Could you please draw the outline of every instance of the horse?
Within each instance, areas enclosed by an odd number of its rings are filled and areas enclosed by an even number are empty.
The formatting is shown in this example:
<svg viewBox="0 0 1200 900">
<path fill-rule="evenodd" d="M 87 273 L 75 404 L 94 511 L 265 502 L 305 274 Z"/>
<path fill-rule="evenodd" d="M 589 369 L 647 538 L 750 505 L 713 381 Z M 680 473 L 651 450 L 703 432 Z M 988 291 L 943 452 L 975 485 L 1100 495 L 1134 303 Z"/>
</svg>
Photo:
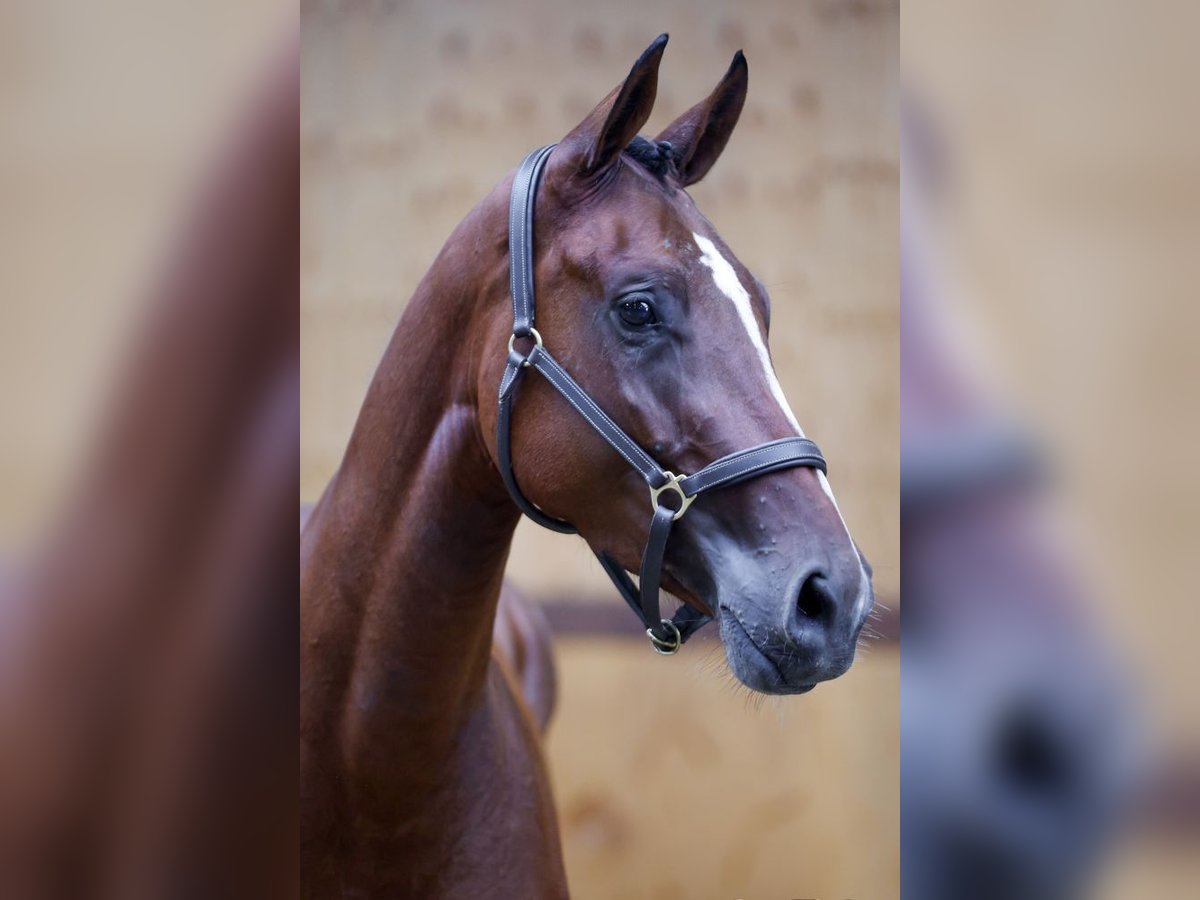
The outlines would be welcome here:
<svg viewBox="0 0 1200 900">
<path fill-rule="evenodd" d="M 493 628 L 509 546 L 523 508 L 551 522 L 570 521 L 620 585 L 639 567 L 650 483 L 653 536 L 679 518 L 658 570 L 642 566 L 642 587 L 657 580 L 690 611 L 687 629 L 715 618 L 731 670 L 751 690 L 798 694 L 847 671 L 873 598 L 869 567 L 847 530 L 816 451 L 809 447 L 771 366 L 766 344 L 770 310 L 768 292 L 737 259 L 685 190 L 707 174 L 727 144 L 745 103 L 749 67 L 740 51 L 714 90 L 651 140 L 638 134 L 653 110 L 665 34 L 636 60 L 627 77 L 558 143 L 495 187 L 454 230 L 406 306 L 365 397 L 342 461 L 314 509 L 301 537 L 301 874 L 305 896 L 559 897 L 568 895 L 555 814 L 536 721 L 493 649 Z M 681 472 L 704 472 L 730 453 L 752 478 L 696 499 Z M 540 301 L 537 328 L 514 326 L 517 272 L 528 275 Z M 652 645 L 669 653 L 681 638 L 666 619 L 650 623 Z M 534 368 L 546 378 L 524 377 L 518 403 L 502 413 L 497 393 Z M 749 461 L 743 448 L 758 443 L 766 457 Z M 551 350 L 565 378 L 552 381 Z M 779 452 L 780 467 L 755 465 Z"/>
<path fill-rule="evenodd" d="M 296 756 L 296 538 L 291 518 L 299 467 L 298 265 L 299 39 L 294 33 L 257 78 L 253 95 L 193 190 L 157 276 L 90 447 L 48 532 L 0 585 L 0 896 L 27 898 L 203 896 L 262 898 L 298 894 L 298 762 Z"/>
<path fill-rule="evenodd" d="M 1120 667 L 1090 612 L 1079 574 L 1044 527 L 1051 496 L 1043 453 L 985 389 L 983 374 L 967 365 L 947 334 L 950 309 L 931 274 L 933 258 L 924 217 L 949 180 L 944 148 L 920 106 L 905 109 L 901 273 L 901 511 L 904 610 L 901 616 L 901 767 L 902 895 L 934 900 L 969 897 L 985 900 L 1033 900 L 1084 896 L 1099 859 L 1120 826 L 1134 779 L 1130 708 Z"/>
<path fill-rule="evenodd" d="M 507 667 L 510 678 L 519 688 L 521 698 L 531 711 L 540 730 L 544 733 L 552 716 L 557 698 L 557 675 L 552 646 L 552 633 L 549 620 L 539 604 L 535 603 L 510 581 L 505 580 L 501 587 L 493 628 L 493 652 L 496 664 Z M 312 504 L 301 503 L 299 509 L 299 524 L 301 533 L 312 512 Z"/>
</svg>

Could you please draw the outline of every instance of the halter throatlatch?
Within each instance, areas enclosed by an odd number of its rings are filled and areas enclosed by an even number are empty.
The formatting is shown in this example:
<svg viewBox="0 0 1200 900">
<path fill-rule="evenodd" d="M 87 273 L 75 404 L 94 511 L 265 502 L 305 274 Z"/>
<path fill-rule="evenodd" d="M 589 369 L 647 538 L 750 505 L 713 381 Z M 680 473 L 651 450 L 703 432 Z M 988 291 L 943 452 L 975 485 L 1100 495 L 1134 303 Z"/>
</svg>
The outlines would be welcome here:
<svg viewBox="0 0 1200 900">
<path fill-rule="evenodd" d="M 511 462 L 511 414 L 516 389 L 527 369 L 537 370 L 644 479 L 649 487 L 652 515 L 637 585 L 616 561 L 605 552 L 597 552 L 597 559 L 625 600 L 642 621 L 654 651 L 668 655 L 676 653 L 685 641 L 712 618 L 684 603 L 671 620 L 660 616 L 659 591 L 663 560 L 673 524 L 683 517 L 698 495 L 785 468 L 808 467 L 826 471 L 826 463 L 815 443 L 803 437 L 792 437 L 769 442 L 719 458 L 692 475 L 678 475 L 664 469 L 632 439 L 589 396 L 551 356 L 534 324 L 535 304 L 533 254 L 534 205 L 540 177 L 554 144 L 535 150 L 522 163 L 513 181 L 509 217 L 510 288 L 513 302 L 513 329 L 508 344 L 507 364 L 500 384 L 497 438 L 500 472 L 511 498 L 524 513 L 540 525 L 560 533 L 577 533 L 570 523 L 546 514 L 525 497 L 517 484 Z M 516 348 L 517 342 L 532 344 L 526 352 Z"/>
</svg>

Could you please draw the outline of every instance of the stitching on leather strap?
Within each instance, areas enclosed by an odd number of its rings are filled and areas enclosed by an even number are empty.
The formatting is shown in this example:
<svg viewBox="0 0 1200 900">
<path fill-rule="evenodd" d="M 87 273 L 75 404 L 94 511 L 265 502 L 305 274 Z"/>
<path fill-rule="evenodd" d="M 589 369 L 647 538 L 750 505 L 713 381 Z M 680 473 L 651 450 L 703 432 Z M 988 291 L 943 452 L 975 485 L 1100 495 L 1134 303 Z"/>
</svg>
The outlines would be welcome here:
<svg viewBox="0 0 1200 900">
<path fill-rule="evenodd" d="M 534 360 L 533 367 L 544 375 L 558 391 L 571 402 L 597 431 L 636 469 L 649 481 L 649 474 L 658 474 L 661 470 L 653 460 L 615 424 L 583 389 L 577 385 L 550 354 L 543 349 Z M 579 403 L 585 403 L 595 416 L 580 408 Z M 607 430 L 598 424 L 597 420 L 610 426 Z M 641 462 L 636 461 L 630 457 L 635 455 Z"/>
<path fill-rule="evenodd" d="M 824 463 L 823 457 L 817 452 L 810 451 L 800 454 L 787 445 L 780 444 L 762 448 L 740 454 L 733 458 L 713 463 L 690 476 L 684 481 L 699 481 L 702 485 L 696 492 L 709 489 L 744 474 L 751 474 L 759 468 L 759 464 L 719 476 L 709 481 L 709 476 L 725 468 L 746 463 L 750 460 L 763 455 L 780 454 L 779 462 L 795 460 L 798 465 L 820 468 L 806 463 L 805 460 Z M 816 444 L 808 443 L 815 449 Z"/>
</svg>

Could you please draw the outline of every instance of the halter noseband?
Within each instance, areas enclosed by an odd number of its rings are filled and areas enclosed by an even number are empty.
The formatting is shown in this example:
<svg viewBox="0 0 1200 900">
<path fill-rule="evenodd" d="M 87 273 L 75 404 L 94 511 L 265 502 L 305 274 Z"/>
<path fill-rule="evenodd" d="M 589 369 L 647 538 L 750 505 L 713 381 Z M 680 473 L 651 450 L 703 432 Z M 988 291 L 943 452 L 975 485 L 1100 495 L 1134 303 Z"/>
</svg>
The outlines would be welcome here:
<svg viewBox="0 0 1200 900">
<path fill-rule="evenodd" d="M 509 220 L 510 287 L 513 303 L 513 329 L 508 344 L 507 364 L 500 384 L 497 439 L 500 472 L 511 498 L 523 512 L 540 525 L 561 533 L 578 533 L 570 523 L 546 514 L 525 497 L 517 484 L 511 462 L 511 414 L 516 388 L 527 368 L 537 370 L 647 482 L 653 512 L 640 570 L 639 585 L 635 585 L 623 568 L 605 552 L 596 552 L 597 558 L 627 603 L 642 621 L 654 650 L 670 655 L 711 618 L 684 603 L 671 620 L 660 617 L 659 588 L 663 561 L 672 526 L 701 494 L 782 469 L 804 466 L 826 472 L 826 464 L 816 444 L 802 436 L 775 440 L 719 458 L 692 475 L 678 475 L 663 469 L 592 400 L 551 355 L 534 325 L 535 304 L 533 254 L 534 204 L 540 177 L 554 144 L 533 151 L 520 165 L 512 186 Z M 513 347 L 518 338 L 533 339 L 533 347 L 524 355 Z M 674 495 L 678 505 L 670 507 L 662 498 Z"/>
</svg>

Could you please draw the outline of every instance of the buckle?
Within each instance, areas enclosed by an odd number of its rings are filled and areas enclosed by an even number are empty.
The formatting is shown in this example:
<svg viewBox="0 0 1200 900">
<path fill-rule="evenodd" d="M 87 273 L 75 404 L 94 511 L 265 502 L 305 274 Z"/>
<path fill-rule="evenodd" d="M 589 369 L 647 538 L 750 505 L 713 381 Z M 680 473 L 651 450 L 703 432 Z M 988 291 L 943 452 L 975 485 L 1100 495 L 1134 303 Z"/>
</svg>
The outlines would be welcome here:
<svg viewBox="0 0 1200 900">
<path fill-rule="evenodd" d="M 535 340 L 535 349 L 543 349 L 543 340 L 538 330 L 534 327 L 530 326 L 528 335 L 520 335 L 523 337 L 531 337 Z M 508 351 L 510 354 L 514 352 L 514 342 L 518 335 L 514 333 L 510 337 L 508 343 Z M 525 358 L 521 365 L 524 367 L 530 367 L 527 353 Z"/>
<path fill-rule="evenodd" d="M 673 516 L 673 521 L 678 521 L 685 513 L 697 495 L 687 496 L 679 483 L 688 476 L 681 474 L 677 475 L 669 471 L 663 473 L 668 477 L 668 481 L 658 488 L 650 487 L 650 494 L 652 506 L 655 510 L 660 506 L 659 497 L 664 491 L 672 490 L 680 497 L 681 503 L 680 507 Z"/>
<path fill-rule="evenodd" d="M 670 640 L 665 640 L 655 635 L 653 628 L 647 628 L 646 633 L 655 652 L 661 655 L 675 655 L 681 647 L 682 639 L 678 627 L 670 619 L 662 619 L 661 624 L 670 630 L 672 636 Z"/>
</svg>

